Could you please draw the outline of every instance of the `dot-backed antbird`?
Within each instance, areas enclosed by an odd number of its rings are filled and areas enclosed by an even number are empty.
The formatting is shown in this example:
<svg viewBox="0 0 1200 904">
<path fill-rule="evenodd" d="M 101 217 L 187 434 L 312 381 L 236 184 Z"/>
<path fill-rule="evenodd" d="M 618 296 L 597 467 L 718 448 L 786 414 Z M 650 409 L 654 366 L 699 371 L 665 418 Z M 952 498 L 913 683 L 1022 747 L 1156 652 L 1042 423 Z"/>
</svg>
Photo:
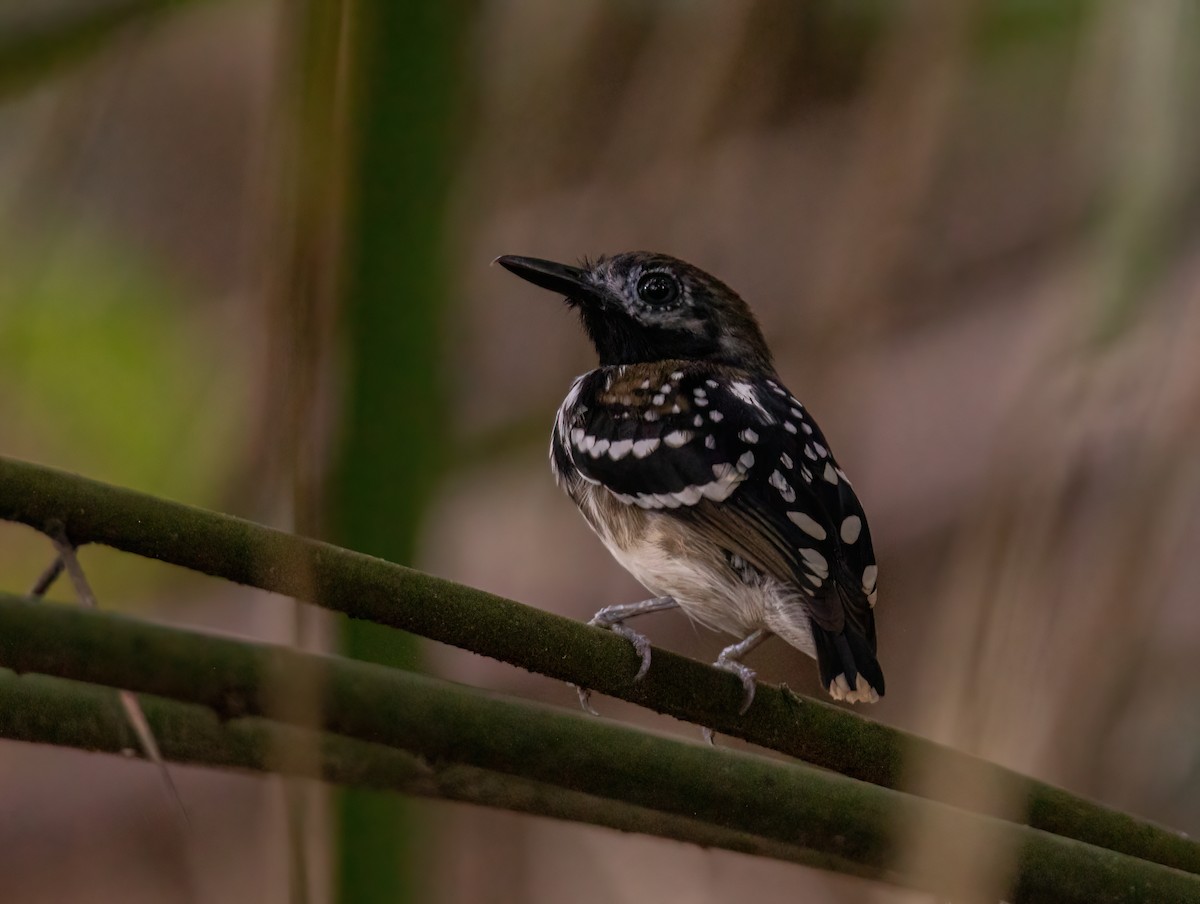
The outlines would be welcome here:
<svg viewBox="0 0 1200 904">
<path fill-rule="evenodd" d="M 753 699 L 755 673 L 740 660 L 772 633 L 817 660 L 821 683 L 837 701 L 874 702 L 884 693 L 884 678 L 877 659 L 874 617 L 877 569 L 865 513 L 817 424 L 780 381 L 761 331 L 745 302 L 727 286 L 690 264 L 662 254 L 631 251 L 574 267 L 534 258 L 502 255 L 497 262 L 535 285 L 561 294 L 577 312 L 600 358 L 600 366 L 575 380 L 557 414 L 549 456 L 554 475 L 615 558 L 657 597 L 642 602 L 605 607 L 590 621 L 630 640 L 642 657 L 641 678 L 651 663 L 648 639 L 623 623 L 634 615 L 678 607 L 703 625 L 741 638 L 723 650 L 715 665 L 739 675 L 745 688 L 744 712 Z"/>
</svg>

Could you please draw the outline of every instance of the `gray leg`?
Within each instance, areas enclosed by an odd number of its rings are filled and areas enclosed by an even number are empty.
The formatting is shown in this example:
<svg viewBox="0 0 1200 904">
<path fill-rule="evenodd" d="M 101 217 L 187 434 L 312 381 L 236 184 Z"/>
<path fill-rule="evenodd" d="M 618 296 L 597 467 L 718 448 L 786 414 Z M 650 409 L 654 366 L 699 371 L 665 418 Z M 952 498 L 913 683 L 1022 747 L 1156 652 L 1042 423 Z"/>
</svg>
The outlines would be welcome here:
<svg viewBox="0 0 1200 904">
<path fill-rule="evenodd" d="M 756 672 L 739 661 L 764 641 L 771 636 L 771 632 L 764 629 L 758 629 L 742 640 L 723 649 L 713 666 L 728 671 L 741 678 L 745 693 L 743 704 L 739 710 L 739 715 L 744 714 L 749 708 L 754 698 Z M 713 732 L 706 727 L 703 731 L 703 738 L 709 743 L 713 744 Z"/>
<path fill-rule="evenodd" d="M 625 620 L 636 616 L 678 607 L 678 602 L 672 597 L 664 596 L 633 603 L 608 606 L 598 611 L 588 623 L 589 625 L 606 628 L 629 641 L 641 658 L 641 665 L 633 680 L 641 680 L 649 669 L 651 658 L 651 647 L 648 638 L 625 625 Z M 577 687 L 581 707 L 589 713 L 596 714 L 589 701 L 591 691 L 581 687 Z"/>
</svg>

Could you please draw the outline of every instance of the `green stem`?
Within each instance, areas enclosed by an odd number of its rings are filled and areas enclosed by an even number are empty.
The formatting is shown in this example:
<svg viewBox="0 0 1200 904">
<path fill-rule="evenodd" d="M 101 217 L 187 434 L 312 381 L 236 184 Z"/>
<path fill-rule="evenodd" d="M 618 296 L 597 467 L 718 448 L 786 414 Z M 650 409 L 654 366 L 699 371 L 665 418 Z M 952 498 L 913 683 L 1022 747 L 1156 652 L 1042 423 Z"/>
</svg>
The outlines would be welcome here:
<svg viewBox="0 0 1200 904">
<path fill-rule="evenodd" d="M 321 689 L 322 728 L 335 734 L 409 751 L 435 763 L 457 763 L 642 807 L 806 849 L 834 861 L 850 861 L 896 884 L 958 898 L 975 898 L 979 892 L 938 863 L 905 861 L 905 842 L 916 825 L 936 827 L 937 840 L 950 859 L 963 850 L 998 851 L 1011 858 L 1015 868 L 1005 898 L 1015 902 L 1081 902 L 1200 901 L 1199 877 L 1100 848 L 804 766 L 663 738 L 579 714 L 490 695 L 423 676 L 361 662 L 194 633 L 94 611 L 49 605 L 0 593 L 0 663 L 20 672 L 34 671 L 174 698 L 215 708 L 219 713 L 269 717 L 268 688 L 294 685 Z"/>
<path fill-rule="evenodd" d="M 167 760 L 177 763 L 282 774 L 374 790 L 464 802 L 651 835 L 874 878 L 880 873 L 847 861 L 839 861 L 808 850 L 694 820 L 462 764 L 429 761 L 405 751 L 250 716 L 222 721 L 207 707 L 146 695 L 139 699 Z M 0 670 L 0 738 L 70 747 L 87 751 L 127 755 L 136 754 L 133 737 L 110 689 L 41 675 L 19 675 Z M 279 756 L 279 750 L 314 750 L 315 756 Z"/>
<path fill-rule="evenodd" d="M 383 623 L 611 695 L 796 757 L 819 766 L 887 788 L 902 788 L 907 766 L 918 763 L 945 778 L 937 784 L 940 802 L 970 807 L 969 789 L 981 786 L 1002 789 L 1005 801 L 1024 801 L 1029 826 L 1200 874 L 1200 846 L 1185 837 L 973 757 L 779 688 L 760 684 L 753 706 L 743 717 L 736 714 L 743 693 L 737 677 L 660 649 L 643 681 L 633 682 L 640 660 L 625 641 L 606 632 L 490 594 L 357 553 L 231 517 L 171 502 L 36 465 L 0 458 L 0 517 L 47 531 L 63 528 L 76 544 L 94 542 L 296 598 L 356 617 Z"/>
</svg>

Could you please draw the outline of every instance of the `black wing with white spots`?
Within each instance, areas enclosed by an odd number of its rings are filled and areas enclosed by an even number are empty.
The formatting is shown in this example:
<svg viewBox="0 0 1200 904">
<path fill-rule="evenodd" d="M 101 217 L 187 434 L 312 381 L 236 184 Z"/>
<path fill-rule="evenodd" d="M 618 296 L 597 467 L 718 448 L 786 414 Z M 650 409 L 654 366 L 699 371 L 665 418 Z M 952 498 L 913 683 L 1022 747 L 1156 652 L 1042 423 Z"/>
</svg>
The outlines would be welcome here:
<svg viewBox="0 0 1200 904">
<path fill-rule="evenodd" d="M 721 422 L 728 414 L 720 394 L 720 383 L 696 369 L 682 370 L 660 365 L 639 365 L 598 370 L 584 376 L 559 412 L 552 451 L 553 464 L 560 474 L 574 472 L 588 482 L 601 484 L 626 503 L 653 510 L 693 506 L 703 500 L 721 502 L 729 496 L 746 477 L 754 463 L 753 432 L 739 436 L 739 430 L 729 431 Z"/>
<path fill-rule="evenodd" d="M 555 471 L 606 487 L 623 502 L 685 519 L 758 571 L 798 587 L 811 623 L 823 682 L 838 697 L 835 680 L 844 674 L 848 689 L 855 689 L 859 673 L 881 694 L 884 679 L 875 658 L 874 606 L 877 570 L 865 513 L 814 421 L 780 383 L 724 367 L 666 362 L 599 369 L 581 378 L 560 411 L 551 450 Z"/>
</svg>

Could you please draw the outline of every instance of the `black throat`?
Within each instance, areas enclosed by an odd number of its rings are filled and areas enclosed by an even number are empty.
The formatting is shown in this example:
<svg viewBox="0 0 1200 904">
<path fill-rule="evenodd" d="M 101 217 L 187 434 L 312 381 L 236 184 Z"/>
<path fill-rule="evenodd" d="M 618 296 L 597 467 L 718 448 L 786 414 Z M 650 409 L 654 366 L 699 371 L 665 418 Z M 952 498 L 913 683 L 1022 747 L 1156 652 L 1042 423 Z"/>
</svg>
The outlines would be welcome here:
<svg viewBox="0 0 1200 904">
<path fill-rule="evenodd" d="M 698 333 L 691 331 L 664 329 L 641 324 L 621 312 L 582 306 L 580 311 L 583 325 L 598 354 L 601 366 L 641 363 L 672 359 L 721 361 L 720 348 L 715 332 Z"/>
</svg>

